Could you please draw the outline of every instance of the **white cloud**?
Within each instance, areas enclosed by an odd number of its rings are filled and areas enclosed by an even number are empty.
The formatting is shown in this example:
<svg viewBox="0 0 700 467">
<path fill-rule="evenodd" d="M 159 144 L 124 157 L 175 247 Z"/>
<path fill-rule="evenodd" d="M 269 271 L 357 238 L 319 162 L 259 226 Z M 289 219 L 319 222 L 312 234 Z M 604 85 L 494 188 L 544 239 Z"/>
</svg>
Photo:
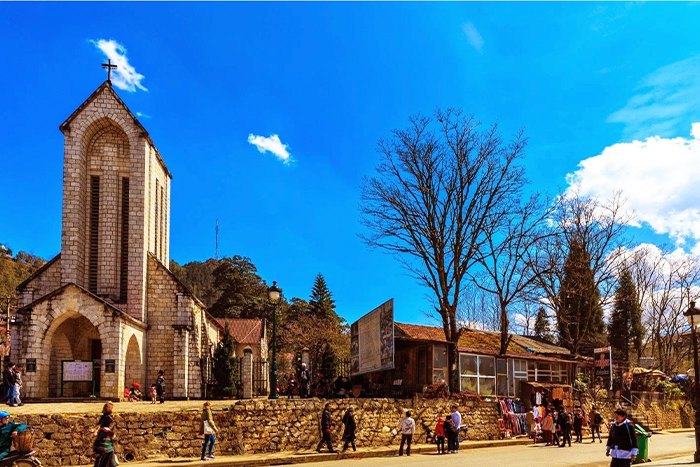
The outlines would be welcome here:
<svg viewBox="0 0 700 467">
<path fill-rule="evenodd" d="M 147 92 L 147 89 L 140 83 L 145 77 L 137 72 L 134 67 L 130 65 L 126 55 L 127 51 L 123 45 L 112 39 L 108 40 L 102 39 L 90 41 L 115 65 L 117 65 L 116 69 L 112 70 L 112 76 L 111 80 L 113 85 L 120 89 L 132 92 L 136 92 L 137 88 Z"/>
<path fill-rule="evenodd" d="M 151 116 L 147 114 L 140 112 L 136 112 L 136 116 L 140 118 L 148 119 L 152 117 Z"/>
<path fill-rule="evenodd" d="M 263 154 L 269 152 L 276 156 L 281 161 L 286 165 L 290 164 L 293 160 L 291 154 L 287 151 L 288 145 L 282 143 L 278 135 L 275 134 L 268 137 L 259 136 L 251 133 L 248 137 L 248 142 L 256 146 L 259 152 Z"/>
<path fill-rule="evenodd" d="M 632 225 L 637 227 L 648 226 L 656 233 L 669 235 L 679 247 L 690 243 L 700 245 L 700 123 L 692 126 L 692 138 L 669 138 L 651 137 L 643 141 L 634 141 L 630 143 L 619 143 L 605 148 L 601 154 L 581 161 L 577 171 L 566 176 L 570 186 L 569 190 L 578 188 L 581 194 L 606 199 L 615 191 L 621 191 L 626 202 L 624 208 L 633 211 L 635 219 Z"/>
<path fill-rule="evenodd" d="M 481 54 L 483 50 L 484 41 L 481 35 L 474 25 L 470 22 L 463 24 L 462 29 L 468 41 L 477 52 Z"/>
<path fill-rule="evenodd" d="M 606 121 L 624 124 L 624 135 L 627 140 L 643 138 L 649 136 L 671 136 L 676 135 L 687 126 L 688 122 L 700 117 L 700 55 L 692 57 L 660 68 L 644 78 L 636 90 L 636 94 L 629 99 L 625 106 L 610 115 Z"/>
</svg>

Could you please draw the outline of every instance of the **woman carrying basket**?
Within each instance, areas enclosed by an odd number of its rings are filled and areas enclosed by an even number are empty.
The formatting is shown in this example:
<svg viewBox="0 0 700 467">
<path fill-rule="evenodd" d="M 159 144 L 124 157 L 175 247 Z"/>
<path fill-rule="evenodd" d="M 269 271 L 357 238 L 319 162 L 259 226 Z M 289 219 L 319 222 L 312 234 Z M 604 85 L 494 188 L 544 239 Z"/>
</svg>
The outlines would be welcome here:
<svg viewBox="0 0 700 467">
<path fill-rule="evenodd" d="M 9 420 L 10 414 L 6 411 L 0 411 L 0 459 L 5 458 L 10 453 L 13 438 L 17 437 L 17 434 L 26 430 L 27 426 L 24 424 L 19 424 Z"/>
</svg>

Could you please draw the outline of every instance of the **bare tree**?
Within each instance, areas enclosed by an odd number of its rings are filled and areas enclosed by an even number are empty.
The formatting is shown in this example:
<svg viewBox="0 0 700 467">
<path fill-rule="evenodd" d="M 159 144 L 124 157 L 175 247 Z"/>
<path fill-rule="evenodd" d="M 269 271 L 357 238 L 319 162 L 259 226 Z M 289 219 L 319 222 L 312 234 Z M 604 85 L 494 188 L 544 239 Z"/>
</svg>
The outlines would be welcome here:
<svg viewBox="0 0 700 467">
<path fill-rule="evenodd" d="M 625 226 L 631 219 L 622 209 L 623 202 L 619 193 L 615 195 L 608 201 L 582 196 L 578 190 L 573 190 L 559 196 L 556 200 L 550 221 L 551 235 L 543 237 L 527 261 L 536 269 L 536 288 L 530 299 L 534 301 L 547 303 L 553 312 L 559 325 L 559 342 L 574 353 L 578 353 L 582 344 L 585 343 L 591 333 L 602 332 L 604 329 L 594 329 L 590 318 L 594 308 L 607 305 L 612 297 L 615 281 L 615 265 L 620 263 L 615 259 L 623 254 L 626 241 L 622 234 Z M 593 274 L 592 291 L 599 290 L 598 303 L 588 302 L 584 310 L 579 310 L 581 316 L 568 316 L 566 306 L 562 299 L 561 289 L 565 276 L 565 264 L 572 247 L 580 248 L 584 258 Z"/>
<path fill-rule="evenodd" d="M 522 157 L 526 141 L 520 133 L 511 143 L 504 143 L 495 125 L 484 129 L 472 117 L 463 115 L 460 110 L 436 111 L 434 119 L 419 116 L 411 118 L 408 128 L 394 131 L 391 139 L 379 141 L 381 161 L 374 177 L 367 178 L 363 187 L 361 209 L 363 222 L 370 232 L 362 236 L 368 245 L 383 249 L 401 261 L 409 273 L 432 292 L 434 309 L 441 322 L 449 347 L 450 388 L 459 389 L 458 358 L 458 341 L 462 331 L 457 318 L 459 299 L 468 271 L 480 258 L 487 238 L 511 207 L 514 194 L 519 192 L 524 182 L 523 170 L 517 161 Z"/>
<path fill-rule="evenodd" d="M 543 200 L 537 195 L 533 195 L 523 204 L 515 207 L 510 214 L 502 217 L 500 225 L 486 235 L 483 255 L 478 260 L 483 268 L 478 275 L 472 277 L 475 284 L 481 289 L 494 295 L 498 305 L 500 314 L 500 354 L 506 354 L 509 339 L 509 307 L 517 301 L 523 298 L 523 293 L 533 286 L 537 278 L 536 270 L 533 263 L 526 260 L 534 254 L 533 250 L 545 239 L 553 233 L 546 226 L 546 221 L 551 213 L 548 202 Z"/>
<path fill-rule="evenodd" d="M 491 294 L 484 291 L 472 283 L 466 282 L 463 287 L 457 310 L 457 319 L 460 328 L 478 329 L 488 331 L 498 331 L 501 327 L 499 306 L 495 297 Z"/>
</svg>

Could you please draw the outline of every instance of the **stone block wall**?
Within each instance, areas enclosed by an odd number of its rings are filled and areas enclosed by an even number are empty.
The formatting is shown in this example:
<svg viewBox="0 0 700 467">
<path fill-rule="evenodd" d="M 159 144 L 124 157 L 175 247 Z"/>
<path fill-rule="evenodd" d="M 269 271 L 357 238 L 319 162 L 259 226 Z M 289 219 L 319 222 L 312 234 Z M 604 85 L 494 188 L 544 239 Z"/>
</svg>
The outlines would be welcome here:
<svg viewBox="0 0 700 467">
<path fill-rule="evenodd" d="M 281 399 L 277 401 L 257 400 L 233 401 L 230 408 L 213 411 L 215 423 L 221 431 L 217 436 L 217 454 L 228 455 L 314 449 L 319 440 L 319 423 L 321 411 L 326 401 L 317 399 Z M 439 416 L 448 414 L 451 403 L 458 403 L 465 423 L 470 426 L 468 440 L 496 439 L 498 435 L 498 409 L 496 403 L 476 400 L 426 400 L 417 398 L 404 400 L 384 399 L 346 399 L 330 401 L 335 424 L 334 441 L 339 444 L 342 433 L 341 419 L 348 405 L 354 406 L 357 425 L 357 443 L 360 448 L 395 445 L 401 440 L 396 428 L 405 410 L 412 410 L 417 425 L 416 442 L 425 442 L 428 430 L 432 431 Z M 201 437 L 199 433 L 201 414 L 198 410 L 188 412 L 132 413 L 116 414 L 116 450 L 122 461 L 128 455 L 136 461 L 159 457 L 197 457 L 201 452 Z M 44 438 L 39 446 L 39 457 L 47 465 L 75 465 L 88 464 L 98 416 L 64 415 L 15 417 L 19 421 L 40 429 L 40 435 Z"/>
<path fill-rule="evenodd" d="M 44 270 L 39 273 L 24 287 L 19 292 L 19 306 L 22 307 L 28 305 L 38 299 L 57 289 L 61 286 L 61 263 L 60 254 L 48 262 Z"/>
<path fill-rule="evenodd" d="M 647 417 L 649 421 L 658 427 L 663 430 L 685 428 L 692 428 L 694 422 L 693 418 L 694 416 L 692 407 L 688 401 L 670 401 L 666 402 L 651 402 L 638 405 L 637 410 L 641 414 Z"/>
</svg>

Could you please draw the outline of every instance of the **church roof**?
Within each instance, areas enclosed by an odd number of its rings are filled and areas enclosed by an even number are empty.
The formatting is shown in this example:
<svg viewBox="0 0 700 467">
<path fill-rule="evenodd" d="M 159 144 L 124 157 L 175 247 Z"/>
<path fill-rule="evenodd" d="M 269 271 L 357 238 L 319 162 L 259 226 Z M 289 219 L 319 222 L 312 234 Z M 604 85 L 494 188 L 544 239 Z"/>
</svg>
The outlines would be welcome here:
<svg viewBox="0 0 700 467">
<path fill-rule="evenodd" d="M 227 319 L 217 318 L 216 320 L 222 327 L 227 325 L 230 333 L 236 343 L 239 344 L 250 345 L 255 344 L 259 345 L 264 336 L 265 326 L 265 319 Z"/>
<path fill-rule="evenodd" d="M 38 299 L 33 302 L 18 309 L 17 312 L 20 313 L 30 310 L 34 307 L 43 302 L 61 294 L 69 287 L 73 287 L 85 295 L 109 308 L 115 314 L 137 326 L 145 329 L 147 325 L 143 322 L 124 312 L 107 301 L 87 290 L 74 283 L 70 282 L 65 284 L 52 292 Z"/>
<path fill-rule="evenodd" d="M 61 254 L 59 253 L 49 261 L 45 263 L 35 271 L 28 277 L 22 282 L 16 286 L 16 290 L 18 291 L 22 289 L 38 276 L 42 273 L 47 269 L 60 258 Z"/>
<path fill-rule="evenodd" d="M 133 120 L 134 124 L 143 132 L 143 135 L 154 149 L 158 160 L 168 176 L 172 179 L 172 175 L 169 171 L 165 163 L 147 131 L 144 127 L 112 88 L 111 82 L 107 80 L 100 85 L 58 128 L 63 132 L 64 132 L 70 129 L 70 123 L 92 102 L 104 91 L 109 92 L 112 96 L 123 108 Z"/>
</svg>

